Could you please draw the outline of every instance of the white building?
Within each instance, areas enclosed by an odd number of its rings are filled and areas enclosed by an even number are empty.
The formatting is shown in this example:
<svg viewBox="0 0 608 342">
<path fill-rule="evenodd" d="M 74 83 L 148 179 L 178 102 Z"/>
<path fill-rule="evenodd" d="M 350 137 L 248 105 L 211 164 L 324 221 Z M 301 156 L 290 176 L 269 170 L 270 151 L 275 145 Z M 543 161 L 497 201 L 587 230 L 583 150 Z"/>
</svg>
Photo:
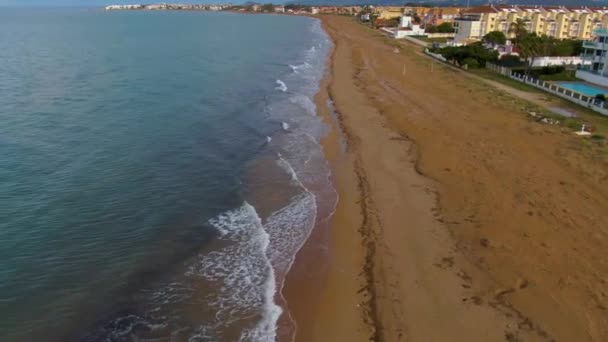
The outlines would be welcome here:
<svg viewBox="0 0 608 342">
<path fill-rule="evenodd" d="M 274 12 L 279 13 L 285 13 L 285 9 L 284 6 L 275 6 L 274 8 Z"/>
<path fill-rule="evenodd" d="M 141 9 L 145 7 L 142 5 L 130 5 L 126 4 L 124 5 L 113 5 L 107 6 L 106 5 L 105 10 L 122 10 Z"/>
<path fill-rule="evenodd" d="M 580 69 L 576 72 L 576 77 L 592 83 L 608 87 L 608 29 L 602 28 L 593 30 L 593 40 L 584 42 L 583 47 L 585 50 L 583 58 L 589 65 L 582 65 Z"/>
<path fill-rule="evenodd" d="M 481 21 L 478 16 L 466 16 L 462 17 L 459 17 L 454 20 L 454 27 L 455 31 L 454 42 L 456 44 L 465 44 L 470 41 L 479 40 L 482 38 L 482 32 Z"/>
<path fill-rule="evenodd" d="M 413 17 L 409 15 L 403 15 L 400 19 L 399 27 L 395 30 L 394 37 L 397 38 L 402 38 L 406 36 L 413 36 L 424 35 L 424 29 L 422 29 L 420 24 L 415 24 L 413 21 Z"/>
<path fill-rule="evenodd" d="M 311 7 L 310 11 L 312 15 L 313 14 L 319 14 L 319 8 L 317 7 Z"/>
<path fill-rule="evenodd" d="M 532 64 L 532 67 L 558 66 L 578 66 L 576 65 L 585 66 L 590 66 L 591 62 L 579 56 L 566 56 L 562 57 L 552 56 L 541 56 L 535 58 Z"/>
</svg>

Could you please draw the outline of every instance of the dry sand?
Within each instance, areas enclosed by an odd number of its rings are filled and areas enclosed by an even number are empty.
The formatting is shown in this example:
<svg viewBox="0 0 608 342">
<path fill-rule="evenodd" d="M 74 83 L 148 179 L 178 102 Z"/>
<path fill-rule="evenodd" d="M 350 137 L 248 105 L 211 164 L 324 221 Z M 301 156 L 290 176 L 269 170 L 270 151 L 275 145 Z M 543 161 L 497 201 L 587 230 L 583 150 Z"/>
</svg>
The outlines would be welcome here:
<svg viewBox="0 0 608 342">
<path fill-rule="evenodd" d="M 419 55 L 419 47 L 403 45 L 396 52 L 394 43 L 347 17 L 322 16 L 323 25 L 336 44 L 330 60 L 330 72 L 317 97 L 317 104 L 334 128 L 325 142 L 326 152 L 333 166 L 335 183 L 341 199 L 331 224 L 330 261 L 319 293 L 311 294 L 304 282 L 287 279 L 286 293 L 292 315 L 298 324 L 298 341 L 559 341 L 608 341 L 608 154 L 574 136 L 571 132 L 528 120 L 522 101 Z M 335 102 L 338 120 L 332 122 L 324 102 L 329 98 Z M 341 152 L 338 141 L 340 129 L 346 138 L 347 150 Z"/>
</svg>

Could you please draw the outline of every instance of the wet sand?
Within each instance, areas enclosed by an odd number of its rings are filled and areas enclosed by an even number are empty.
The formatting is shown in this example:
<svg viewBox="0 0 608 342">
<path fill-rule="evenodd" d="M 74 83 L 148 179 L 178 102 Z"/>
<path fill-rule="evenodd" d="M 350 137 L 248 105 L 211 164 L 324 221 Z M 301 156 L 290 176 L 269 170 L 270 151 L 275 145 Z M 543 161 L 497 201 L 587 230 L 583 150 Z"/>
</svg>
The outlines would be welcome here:
<svg viewBox="0 0 608 342">
<path fill-rule="evenodd" d="M 315 286 L 303 281 L 308 249 L 303 248 L 287 281 L 285 291 L 291 314 L 298 324 L 297 341 L 400 341 L 530 341 L 608 341 L 608 195 L 608 159 L 605 147 L 576 137 L 568 130 L 528 120 L 525 102 L 419 55 L 419 47 L 397 44 L 346 17 L 321 16 L 324 27 L 335 43 L 328 76 L 323 82 L 315 102 L 333 129 L 324 142 L 325 152 L 331 162 L 340 201 L 331 222 L 327 268 L 309 279 Z M 328 98 L 334 102 L 338 119 L 333 121 L 325 103 Z M 339 131 L 344 134 L 348 150 L 340 151 Z"/>
</svg>

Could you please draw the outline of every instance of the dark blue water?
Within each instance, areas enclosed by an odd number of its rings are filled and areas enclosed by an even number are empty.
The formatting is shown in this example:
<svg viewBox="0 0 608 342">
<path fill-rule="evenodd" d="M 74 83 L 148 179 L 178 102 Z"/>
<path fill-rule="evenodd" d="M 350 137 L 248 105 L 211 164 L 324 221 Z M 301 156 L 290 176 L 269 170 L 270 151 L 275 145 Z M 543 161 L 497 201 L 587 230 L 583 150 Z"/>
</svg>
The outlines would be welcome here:
<svg viewBox="0 0 608 342">
<path fill-rule="evenodd" d="M 297 17 L 188 12 L 110 12 L 76 9 L 1 9 L 0 14 L 0 313 L 0 341 L 51 340 L 133 340 L 145 338 L 207 340 L 213 339 L 273 340 L 277 317 L 268 319 L 268 311 L 280 312 L 273 300 L 277 289 L 267 284 L 280 283 L 272 268 L 278 268 L 269 249 L 296 235 L 304 239 L 316 212 L 315 198 L 305 185 L 325 178 L 298 179 L 313 157 L 323 171 L 321 148 L 316 143 L 324 129 L 310 100 L 323 72 L 323 63 L 329 43 L 315 20 Z M 256 175 L 283 171 L 286 181 L 273 192 L 289 193 L 285 202 L 270 204 L 267 217 L 260 216 L 247 201 L 247 179 L 259 189 L 273 187 L 272 183 L 255 184 Z M 250 285 L 267 289 L 236 304 L 219 300 Z M 246 264 L 222 259 L 226 254 L 259 256 Z M 300 205 L 296 221 L 278 215 Z M 265 158 L 278 158 L 273 167 L 252 167 Z M 298 242 L 279 259 L 288 261 L 299 247 Z M 214 323 L 225 308 L 231 313 Z M 290 266 L 282 264 L 281 275 Z M 286 236 L 273 235 L 272 229 Z"/>
</svg>

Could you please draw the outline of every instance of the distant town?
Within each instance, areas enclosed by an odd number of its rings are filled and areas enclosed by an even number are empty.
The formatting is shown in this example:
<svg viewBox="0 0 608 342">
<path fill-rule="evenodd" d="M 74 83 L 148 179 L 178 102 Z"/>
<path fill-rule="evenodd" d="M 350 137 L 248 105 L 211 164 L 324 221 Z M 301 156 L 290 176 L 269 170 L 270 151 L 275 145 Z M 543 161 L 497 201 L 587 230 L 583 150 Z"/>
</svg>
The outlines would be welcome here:
<svg viewBox="0 0 608 342">
<path fill-rule="evenodd" d="M 281 13 L 302 15 L 303 14 L 331 14 L 356 15 L 362 12 L 365 7 L 359 6 L 348 6 L 334 7 L 322 6 L 322 7 L 298 5 L 292 4 L 288 5 L 260 4 L 239 5 L 225 4 L 170 4 L 165 3 L 161 4 L 142 4 L 120 5 L 111 5 L 104 8 L 107 10 L 175 10 L 198 11 L 232 11 L 247 12 L 270 13 Z"/>
</svg>

